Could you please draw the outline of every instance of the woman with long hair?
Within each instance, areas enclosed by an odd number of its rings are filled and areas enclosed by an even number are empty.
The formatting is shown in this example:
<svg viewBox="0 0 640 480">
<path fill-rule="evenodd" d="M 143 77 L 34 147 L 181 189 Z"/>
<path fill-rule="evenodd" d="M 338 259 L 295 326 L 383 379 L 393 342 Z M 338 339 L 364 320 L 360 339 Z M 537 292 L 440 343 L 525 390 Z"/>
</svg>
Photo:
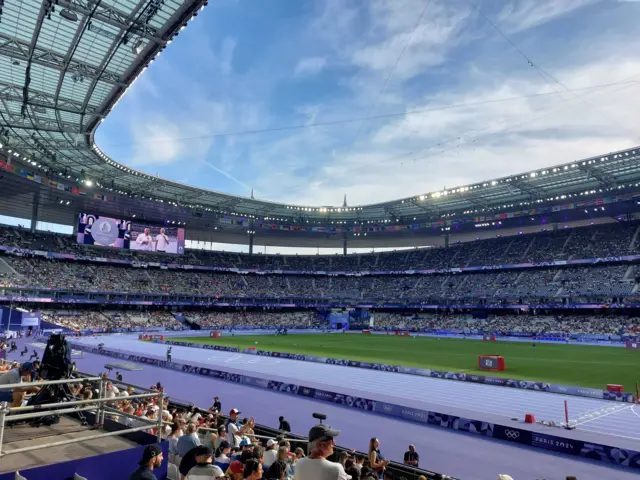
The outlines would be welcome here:
<svg viewBox="0 0 640 480">
<path fill-rule="evenodd" d="M 389 463 L 389 461 L 385 460 L 380 451 L 379 447 L 380 443 L 378 438 L 374 437 L 370 439 L 368 452 L 370 465 L 371 469 L 375 471 L 377 475 L 380 479 L 384 478 L 384 472 L 386 467 Z"/>
<path fill-rule="evenodd" d="M 231 451 L 230 444 L 224 439 L 218 446 L 215 451 L 214 456 L 214 464 L 221 468 L 224 471 L 226 471 L 230 464 L 232 460 L 227 456 Z"/>
</svg>

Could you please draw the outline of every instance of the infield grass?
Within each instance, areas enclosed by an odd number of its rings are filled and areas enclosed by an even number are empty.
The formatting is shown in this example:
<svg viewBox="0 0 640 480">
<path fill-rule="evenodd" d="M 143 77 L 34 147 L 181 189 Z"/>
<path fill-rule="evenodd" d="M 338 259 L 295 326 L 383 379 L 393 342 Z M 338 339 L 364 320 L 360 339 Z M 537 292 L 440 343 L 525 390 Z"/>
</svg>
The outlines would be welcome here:
<svg viewBox="0 0 640 480">
<path fill-rule="evenodd" d="M 263 350 L 320 356 L 386 364 L 488 375 L 604 389 L 610 383 L 624 385 L 625 391 L 635 391 L 635 383 L 640 380 L 640 351 L 623 348 L 556 344 L 538 344 L 514 342 L 486 342 L 474 340 L 443 338 L 348 334 L 291 334 L 283 336 L 270 335 L 224 336 L 216 339 L 209 337 L 182 337 L 176 340 L 193 343 L 223 345 L 242 349 L 252 347 Z M 487 372 L 476 369 L 478 355 L 500 355 L 505 358 L 506 372 Z"/>
</svg>

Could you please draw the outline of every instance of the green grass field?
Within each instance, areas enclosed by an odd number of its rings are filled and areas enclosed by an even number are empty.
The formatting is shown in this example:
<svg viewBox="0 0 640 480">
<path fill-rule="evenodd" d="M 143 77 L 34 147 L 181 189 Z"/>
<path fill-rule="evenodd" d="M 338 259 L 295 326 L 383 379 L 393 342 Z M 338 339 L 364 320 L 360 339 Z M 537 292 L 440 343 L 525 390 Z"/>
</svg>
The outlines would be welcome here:
<svg viewBox="0 0 640 480">
<path fill-rule="evenodd" d="M 626 391 L 635 391 L 635 384 L 640 378 L 640 351 L 613 347 L 543 344 L 533 347 L 531 343 L 505 342 L 485 342 L 474 340 L 400 337 L 375 335 L 339 334 L 315 334 L 278 336 L 272 335 L 223 337 L 216 339 L 208 337 L 186 337 L 178 340 L 192 343 L 213 344 L 243 348 L 254 347 L 264 350 L 312 355 L 405 366 L 482 374 L 604 389 L 607 383 L 623 384 Z M 477 356 L 494 354 L 505 356 L 506 372 L 484 372 L 477 369 Z"/>
</svg>

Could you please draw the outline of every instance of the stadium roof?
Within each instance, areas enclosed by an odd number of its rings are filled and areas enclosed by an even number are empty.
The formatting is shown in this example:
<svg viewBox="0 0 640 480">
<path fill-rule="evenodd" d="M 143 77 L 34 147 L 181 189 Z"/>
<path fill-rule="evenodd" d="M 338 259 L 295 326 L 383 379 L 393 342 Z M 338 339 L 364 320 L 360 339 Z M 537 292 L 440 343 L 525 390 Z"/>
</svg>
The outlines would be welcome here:
<svg viewBox="0 0 640 480">
<path fill-rule="evenodd" d="M 95 130 L 133 83 L 153 60 L 206 4 L 206 0 L 50 0 L 36 1 L 4 0 L 0 23 L 0 153 L 17 167 L 31 169 L 31 176 L 44 177 L 84 189 L 89 198 L 108 196 L 109 207 L 96 201 L 93 207 L 82 204 L 82 209 L 130 216 L 132 210 L 126 205 L 136 205 L 150 219 L 166 219 L 166 206 L 180 208 L 182 212 L 214 212 L 207 217 L 235 216 L 277 223 L 349 225 L 367 223 L 413 222 L 498 212 L 561 201 L 578 196 L 587 197 L 614 191 L 640 190 L 640 148 L 579 160 L 567 159 L 567 164 L 440 191 L 430 192 L 379 204 L 354 206 L 329 206 L 291 205 L 229 195 L 188 186 L 135 171 L 106 156 L 94 143 Z M 163 209 L 153 208 L 156 203 L 162 203 Z"/>
</svg>

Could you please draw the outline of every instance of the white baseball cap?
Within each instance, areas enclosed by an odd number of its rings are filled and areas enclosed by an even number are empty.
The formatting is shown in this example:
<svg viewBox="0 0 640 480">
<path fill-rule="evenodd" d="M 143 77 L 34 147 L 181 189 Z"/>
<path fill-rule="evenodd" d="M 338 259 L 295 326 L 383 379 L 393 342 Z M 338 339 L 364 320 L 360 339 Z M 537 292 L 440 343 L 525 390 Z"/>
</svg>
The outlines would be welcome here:
<svg viewBox="0 0 640 480">
<path fill-rule="evenodd" d="M 513 479 L 510 475 L 504 474 L 499 474 L 497 478 L 497 480 L 513 480 Z"/>
<path fill-rule="evenodd" d="M 270 447 L 276 444 L 276 441 L 273 439 L 269 439 L 266 444 L 268 448 L 269 447 Z"/>
</svg>

